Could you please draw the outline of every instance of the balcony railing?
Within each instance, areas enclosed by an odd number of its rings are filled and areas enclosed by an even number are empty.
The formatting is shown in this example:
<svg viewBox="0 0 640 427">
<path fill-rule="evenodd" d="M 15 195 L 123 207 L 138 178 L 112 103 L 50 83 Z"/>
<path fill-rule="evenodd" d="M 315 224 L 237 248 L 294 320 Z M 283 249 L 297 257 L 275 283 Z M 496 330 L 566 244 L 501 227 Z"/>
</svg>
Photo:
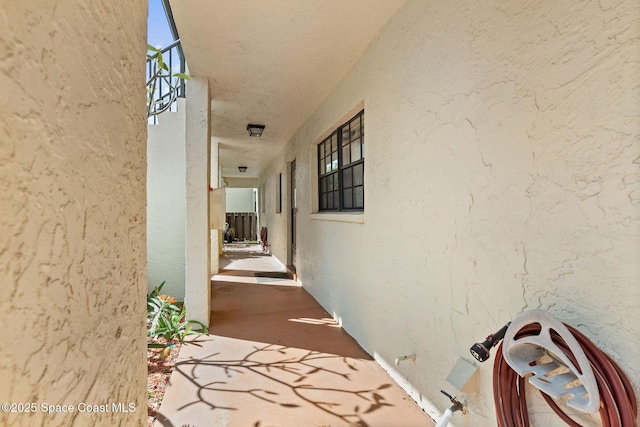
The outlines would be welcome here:
<svg viewBox="0 0 640 427">
<path fill-rule="evenodd" d="M 154 60 L 147 60 L 147 68 L 146 72 L 147 76 L 148 108 L 147 115 L 150 120 L 150 123 L 155 124 L 155 116 L 168 110 L 175 111 L 176 106 L 175 102 L 177 98 L 185 96 L 185 80 L 174 76 L 175 73 L 185 73 L 185 61 L 180 40 L 176 40 L 174 43 L 161 50 L 163 61 L 168 66 L 168 71 L 158 67 L 158 61 Z"/>
</svg>

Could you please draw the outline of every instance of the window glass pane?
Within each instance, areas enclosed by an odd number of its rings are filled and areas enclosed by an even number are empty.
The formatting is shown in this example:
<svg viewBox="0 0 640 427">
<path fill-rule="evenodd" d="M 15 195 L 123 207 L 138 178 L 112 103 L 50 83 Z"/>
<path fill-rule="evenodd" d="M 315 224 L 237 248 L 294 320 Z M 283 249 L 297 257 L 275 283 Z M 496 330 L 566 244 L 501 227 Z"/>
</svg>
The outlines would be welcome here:
<svg viewBox="0 0 640 427">
<path fill-rule="evenodd" d="M 353 204 L 354 204 L 353 208 L 363 208 L 364 206 L 364 189 L 363 185 L 358 187 L 353 188 L 354 195 L 354 199 Z"/>
<path fill-rule="evenodd" d="M 343 158 L 342 159 L 343 165 L 347 165 L 347 164 L 351 163 L 350 156 L 350 146 L 348 143 L 347 145 L 343 145 L 342 150 L 342 154 Z"/>
<path fill-rule="evenodd" d="M 352 181 L 352 168 L 348 168 L 348 169 L 343 170 L 343 188 L 349 188 L 353 186 Z"/>
<path fill-rule="evenodd" d="M 353 185 L 356 186 L 362 185 L 364 184 L 363 173 L 363 165 L 362 163 L 353 167 Z"/>
<path fill-rule="evenodd" d="M 344 195 L 343 199 L 344 204 L 344 208 L 348 209 L 353 207 L 352 196 L 353 198 L 352 192 L 354 191 L 350 188 L 345 190 L 344 191 Z"/>
<path fill-rule="evenodd" d="M 351 143 L 351 161 L 356 161 L 361 159 L 361 144 L 359 139 Z"/>
<path fill-rule="evenodd" d="M 351 122 L 351 141 L 353 141 L 360 138 L 361 134 L 360 116 Z"/>
<path fill-rule="evenodd" d="M 337 211 L 343 209 L 364 209 L 364 115 L 363 111 L 349 121 L 338 127 L 325 140 L 318 144 L 317 155 L 319 176 L 318 177 L 319 206 L 321 210 L 330 210 Z"/>
<path fill-rule="evenodd" d="M 349 124 L 346 124 L 342 129 L 342 141 L 343 145 L 346 144 L 348 144 L 350 141 L 350 135 Z"/>
</svg>

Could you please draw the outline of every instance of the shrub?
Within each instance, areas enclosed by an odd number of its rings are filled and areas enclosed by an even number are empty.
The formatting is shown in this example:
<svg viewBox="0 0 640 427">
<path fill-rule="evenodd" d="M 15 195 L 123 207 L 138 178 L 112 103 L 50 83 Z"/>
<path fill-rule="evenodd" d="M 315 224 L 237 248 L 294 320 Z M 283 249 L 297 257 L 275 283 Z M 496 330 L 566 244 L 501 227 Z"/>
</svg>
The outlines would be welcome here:
<svg viewBox="0 0 640 427">
<path fill-rule="evenodd" d="M 147 297 L 147 336 L 155 338 L 162 337 L 169 341 L 177 339 L 181 342 L 189 335 L 200 335 L 208 333 L 207 327 L 199 321 L 191 320 L 185 320 L 186 312 L 186 306 L 182 303 L 177 302 L 175 298 L 159 293 L 166 282 L 163 282 L 151 291 Z M 148 343 L 148 348 L 164 348 L 176 346 L 171 343 L 166 344 L 160 343 Z M 192 324 L 198 325 L 202 328 L 202 332 L 193 330 Z"/>
</svg>

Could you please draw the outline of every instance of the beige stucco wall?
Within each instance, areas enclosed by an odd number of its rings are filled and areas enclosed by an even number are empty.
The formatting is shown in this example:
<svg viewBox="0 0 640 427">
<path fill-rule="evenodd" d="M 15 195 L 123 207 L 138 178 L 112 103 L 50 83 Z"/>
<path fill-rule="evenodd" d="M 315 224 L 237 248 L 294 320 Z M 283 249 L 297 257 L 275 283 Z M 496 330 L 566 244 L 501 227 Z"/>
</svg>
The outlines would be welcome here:
<svg viewBox="0 0 640 427">
<path fill-rule="evenodd" d="M 448 406 L 439 389 L 461 394 L 444 380 L 460 356 L 471 361 L 468 348 L 526 309 L 542 308 L 582 331 L 621 365 L 636 387 L 640 389 L 640 286 L 640 85 L 640 4 L 633 0 L 614 2 L 491 2 L 411 0 L 394 18 L 260 178 L 271 195 L 278 172 L 287 177 L 287 162 L 296 159 L 298 175 L 298 274 L 303 284 L 367 351 L 378 358 L 431 414 Z M 315 180 L 315 143 L 359 103 L 364 101 L 366 144 L 364 223 L 325 221 L 313 215 Z M 469 415 L 454 415 L 454 425 L 483 426 L 495 425 L 491 384 L 491 361 L 481 365 L 477 392 L 463 395 L 469 404 Z M 273 254 L 287 261 L 287 213 L 277 214 L 270 196 L 260 225 L 268 227 Z M 534 426 L 564 425 L 536 395 L 530 404 Z M 395 357 L 415 353 L 416 361 L 393 366 Z M 599 425 L 595 420 L 582 420 L 587 425 Z"/>
<path fill-rule="evenodd" d="M 158 125 L 148 125 L 147 164 L 147 269 L 149 290 L 165 281 L 162 292 L 183 301 L 185 293 L 185 265 L 186 169 L 185 133 L 186 114 L 185 98 L 178 98 L 176 112 L 164 112 L 159 118 Z"/>
<path fill-rule="evenodd" d="M 144 68 L 147 6 L 145 1 L 116 2 L 104 0 L 81 4 L 65 1 L 30 2 L 0 1 L 0 183 L 0 322 L 4 331 L 0 348 L 0 402 L 36 404 L 35 413 L 0 413 L 0 426 L 141 426 L 146 424 L 145 296 L 146 292 L 145 203 L 146 142 Z M 42 405 L 73 405 L 74 413 L 44 413 Z M 108 413 L 82 413 L 83 405 L 107 405 Z M 133 412 L 115 412 L 112 403 L 124 403 L 124 408 Z"/>
</svg>

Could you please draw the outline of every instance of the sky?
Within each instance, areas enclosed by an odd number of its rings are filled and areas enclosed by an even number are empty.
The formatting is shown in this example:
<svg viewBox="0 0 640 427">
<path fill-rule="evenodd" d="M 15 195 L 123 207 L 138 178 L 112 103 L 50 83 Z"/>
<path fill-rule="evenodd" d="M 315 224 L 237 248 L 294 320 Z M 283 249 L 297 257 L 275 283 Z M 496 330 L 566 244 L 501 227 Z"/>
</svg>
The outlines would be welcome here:
<svg viewBox="0 0 640 427">
<path fill-rule="evenodd" d="M 147 39 L 148 43 L 156 47 L 161 48 L 168 46 L 174 41 L 172 36 L 162 4 L 161 0 L 148 0 L 149 7 L 148 24 L 148 35 Z"/>
</svg>

